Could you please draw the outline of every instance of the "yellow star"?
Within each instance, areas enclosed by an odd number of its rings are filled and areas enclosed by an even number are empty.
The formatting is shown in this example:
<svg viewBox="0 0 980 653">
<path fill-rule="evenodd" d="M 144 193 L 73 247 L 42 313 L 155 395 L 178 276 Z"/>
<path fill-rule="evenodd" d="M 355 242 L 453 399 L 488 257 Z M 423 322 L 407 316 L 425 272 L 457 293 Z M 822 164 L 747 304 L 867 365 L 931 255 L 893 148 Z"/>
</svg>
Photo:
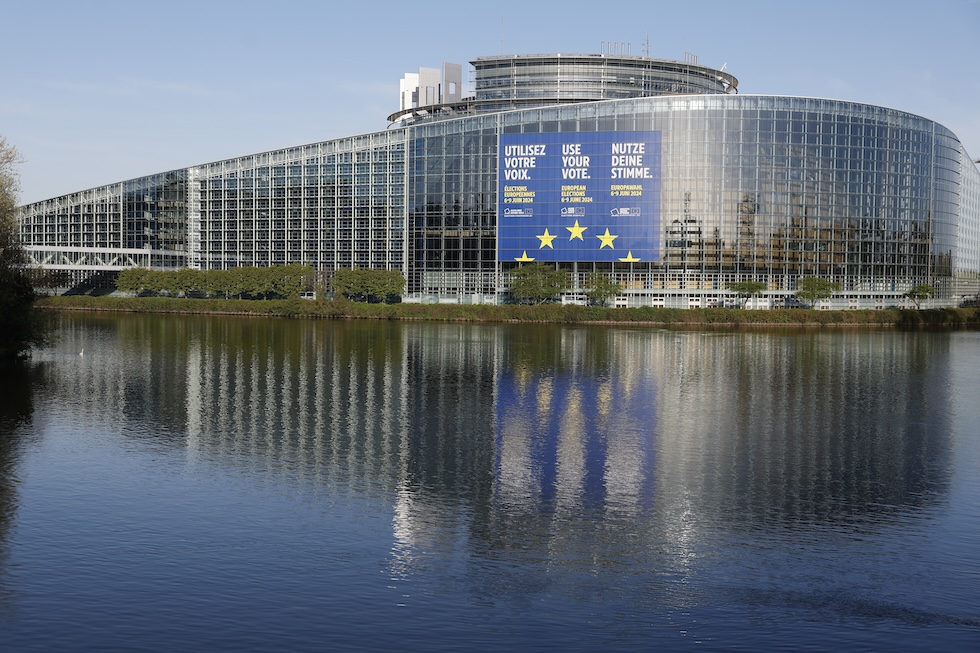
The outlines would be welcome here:
<svg viewBox="0 0 980 653">
<path fill-rule="evenodd" d="M 600 246 L 600 250 L 608 246 L 609 248 L 614 249 L 613 241 L 619 236 L 617 235 L 611 235 L 607 227 L 604 235 L 595 236 L 603 243 Z"/>
<path fill-rule="evenodd" d="M 549 233 L 548 229 L 546 228 L 543 235 L 536 236 L 541 242 L 539 249 L 541 249 L 547 246 L 548 247 L 554 249 L 552 242 L 556 236 Z"/>
<path fill-rule="evenodd" d="M 528 257 L 528 256 L 525 249 L 521 257 L 517 257 L 513 260 L 520 262 L 531 262 L 535 260 L 534 258 Z"/>
<path fill-rule="evenodd" d="M 580 227 L 578 220 L 576 220 L 573 227 L 565 227 L 571 233 L 569 240 L 573 240 L 576 239 L 585 241 L 582 234 L 588 227 Z"/>
<path fill-rule="evenodd" d="M 642 259 L 633 256 L 631 251 L 629 251 L 627 257 L 623 258 L 619 258 L 619 261 L 624 262 L 638 262 Z"/>
</svg>

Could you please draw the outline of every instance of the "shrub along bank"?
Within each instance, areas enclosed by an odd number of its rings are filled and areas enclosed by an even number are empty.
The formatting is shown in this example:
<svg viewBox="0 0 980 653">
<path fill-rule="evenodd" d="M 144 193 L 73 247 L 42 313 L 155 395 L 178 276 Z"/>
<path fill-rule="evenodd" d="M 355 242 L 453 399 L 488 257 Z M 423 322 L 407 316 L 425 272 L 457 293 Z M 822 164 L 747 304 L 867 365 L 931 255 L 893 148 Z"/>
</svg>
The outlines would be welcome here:
<svg viewBox="0 0 980 653">
<path fill-rule="evenodd" d="M 38 299 L 37 307 L 47 309 L 166 313 L 255 315 L 341 319 L 347 318 L 481 322 L 545 322 L 566 324 L 593 323 L 639 323 L 680 326 L 773 325 L 777 326 L 840 325 L 923 328 L 928 327 L 980 327 L 980 308 L 959 308 L 912 310 L 869 310 L 835 311 L 797 309 L 750 310 L 718 308 L 698 309 L 680 309 L 649 307 L 627 308 L 551 304 L 535 305 L 519 305 L 395 304 L 372 304 L 342 300 L 315 300 L 293 299 L 258 301 L 227 299 L 192 299 L 165 297 L 60 296 Z"/>
</svg>

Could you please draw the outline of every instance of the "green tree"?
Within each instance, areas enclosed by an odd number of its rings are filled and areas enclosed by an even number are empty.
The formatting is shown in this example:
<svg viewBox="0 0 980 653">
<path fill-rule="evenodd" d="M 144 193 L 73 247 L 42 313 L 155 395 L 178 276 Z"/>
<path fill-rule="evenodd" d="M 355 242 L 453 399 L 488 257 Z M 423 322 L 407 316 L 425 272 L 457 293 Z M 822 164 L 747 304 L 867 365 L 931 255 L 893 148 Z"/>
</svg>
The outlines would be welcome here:
<svg viewBox="0 0 980 653">
<path fill-rule="evenodd" d="M 384 282 L 383 271 L 379 270 L 364 269 L 354 271 L 361 280 L 361 284 L 363 295 L 366 301 L 370 303 L 381 303 L 384 298 Z"/>
<path fill-rule="evenodd" d="M 796 285 L 796 297 L 810 304 L 811 308 L 815 307 L 817 301 L 828 298 L 840 291 L 840 284 L 821 277 L 807 277 L 798 279 Z"/>
<path fill-rule="evenodd" d="M 198 270 L 190 268 L 183 268 L 175 270 L 170 270 L 166 272 L 167 285 L 170 292 L 178 296 L 182 295 L 186 297 L 190 295 L 193 291 L 199 291 L 203 289 L 205 284 L 202 273 Z"/>
<path fill-rule="evenodd" d="M 221 277 L 226 298 L 241 298 L 248 289 L 247 268 L 243 267 L 234 267 L 222 271 Z"/>
<path fill-rule="evenodd" d="M 314 274 L 314 269 L 310 265 L 296 264 L 273 267 L 273 291 L 278 295 L 285 298 L 297 298 L 303 290 L 311 286 Z"/>
<path fill-rule="evenodd" d="M 740 299 L 743 310 L 751 298 L 759 295 L 767 289 L 767 284 L 757 281 L 742 281 L 728 284 L 727 289 L 735 293 Z"/>
<path fill-rule="evenodd" d="M 169 291 L 169 280 L 164 272 L 157 270 L 150 270 L 148 269 L 145 274 L 144 281 L 144 289 L 149 292 L 154 293 L 160 293 Z"/>
<path fill-rule="evenodd" d="M 209 297 L 215 297 L 221 290 L 221 274 L 222 270 L 210 269 L 203 271 L 204 280 L 203 281 L 204 286 L 203 290 L 207 293 Z"/>
<path fill-rule="evenodd" d="M 115 282 L 116 289 L 122 292 L 128 292 L 138 294 L 147 289 L 148 276 L 152 272 L 146 268 L 135 267 L 121 270 L 118 275 Z"/>
<path fill-rule="evenodd" d="M 582 285 L 582 287 L 590 305 L 605 306 L 609 300 L 620 294 L 622 288 L 609 274 L 598 272 L 592 272 L 587 275 Z"/>
<path fill-rule="evenodd" d="M 909 289 L 904 295 L 914 303 L 917 310 L 920 309 L 921 301 L 933 296 L 935 292 L 934 287 L 928 284 L 921 284 Z"/>
<path fill-rule="evenodd" d="M 511 282 L 510 293 L 518 302 L 525 303 L 539 304 L 552 300 L 563 290 L 567 289 L 570 284 L 570 278 L 568 273 L 540 262 L 537 262 L 514 269 L 510 273 Z"/>
<path fill-rule="evenodd" d="M 341 268 L 335 271 L 331 280 L 331 285 L 335 293 L 353 301 L 359 301 L 375 303 L 396 301 L 404 291 L 406 281 L 403 275 L 396 270 L 356 269 Z"/>
<path fill-rule="evenodd" d="M 366 301 L 365 291 L 362 276 L 358 274 L 361 271 L 348 268 L 340 268 L 335 270 L 331 278 L 330 282 L 336 296 L 339 295 L 354 301 Z"/>
<path fill-rule="evenodd" d="M 210 270 L 208 274 L 209 280 L 208 284 L 211 292 L 222 297 L 227 299 L 240 298 L 244 290 L 244 280 L 239 268 Z"/>
<path fill-rule="evenodd" d="M 17 197 L 19 190 L 19 178 L 16 167 L 23 161 L 17 149 L 0 136 L 0 361 L 8 362 L 28 355 L 33 347 L 43 345 L 47 339 L 47 322 L 35 307 L 36 293 L 27 257 L 20 239 L 17 209 Z"/>
<path fill-rule="evenodd" d="M 273 268 L 267 267 L 252 267 L 243 269 L 249 282 L 250 288 L 247 292 L 253 296 L 261 295 L 263 299 L 268 299 L 270 294 L 274 291 L 275 283 L 275 272 Z"/>
<path fill-rule="evenodd" d="M 393 303 L 399 301 L 407 283 L 405 278 L 401 272 L 397 270 L 378 270 L 381 274 L 381 279 L 380 290 L 384 294 L 380 295 L 385 303 Z"/>
</svg>

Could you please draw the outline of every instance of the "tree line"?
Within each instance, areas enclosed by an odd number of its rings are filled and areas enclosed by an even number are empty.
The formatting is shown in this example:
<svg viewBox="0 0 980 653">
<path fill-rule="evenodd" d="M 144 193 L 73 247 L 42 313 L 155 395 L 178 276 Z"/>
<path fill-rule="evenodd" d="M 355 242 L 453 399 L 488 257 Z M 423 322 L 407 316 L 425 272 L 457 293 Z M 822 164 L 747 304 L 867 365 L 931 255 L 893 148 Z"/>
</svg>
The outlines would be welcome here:
<svg viewBox="0 0 980 653">
<path fill-rule="evenodd" d="M 292 264 L 282 266 L 260 267 L 241 267 L 222 270 L 201 270 L 186 268 L 170 270 L 153 270 L 145 268 L 128 268 L 121 271 L 116 280 L 116 287 L 119 291 L 137 294 L 147 293 L 180 296 L 199 295 L 230 298 L 297 298 L 305 290 L 312 290 L 315 280 L 315 271 L 310 265 Z"/>
<path fill-rule="evenodd" d="M 315 270 L 309 265 L 291 264 L 286 266 L 248 267 L 204 271 L 186 268 L 174 270 L 152 270 L 144 268 L 129 268 L 120 272 L 116 284 L 118 290 L 137 294 L 148 293 L 190 296 L 194 294 L 230 298 L 295 298 L 305 291 L 322 291 Z M 349 300 L 373 303 L 393 303 L 399 301 L 406 285 L 405 277 L 398 270 L 338 269 L 333 273 L 329 284 L 336 296 L 340 295 Z M 571 287 L 570 273 L 541 263 L 535 263 L 512 270 L 510 295 L 517 303 L 538 304 L 551 302 Z M 584 277 L 580 290 L 590 305 L 604 306 L 623 289 L 609 274 L 593 272 Z M 811 306 L 840 292 L 840 284 L 817 276 L 797 280 L 795 297 Z M 769 288 L 764 282 L 742 281 L 728 284 L 727 289 L 738 297 L 743 309 L 751 298 L 761 295 Z M 919 308 L 922 301 L 935 293 L 931 285 L 918 285 L 903 294 Z"/>
<path fill-rule="evenodd" d="M 335 295 L 340 294 L 349 300 L 373 303 L 394 303 L 399 301 L 406 285 L 406 281 L 402 273 L 396 270 L 362 269 L 348 269 L 342 268 L 335 271 L 331 279 L 331 285 L 334 291 Z"/>
<path fill-rule="evenodd" d="M 538 262 L 515 269 L 510 272 L 511 283 L 510 294 L 517 303 L 538 304 L 554 301 L 561 293 L 570 289 L 571 277 L 569 272 Z M 622 287 L 607 273 L 593 272 L 585 276 L 580 289 L 591 305 L 603 306 L 622 291 Z M 818 276 L 797 279 L 795 297 L 812 308 L 821 300 L 830 298 L 841 291 L 841 284 Z M 767 284 L 757 281 L 741 281 L 728 284 L 726 289 L 738 297 L 743 309 L 750 299 L 762 295 L 768 288 Z M 931 285 L 921 284 L 910 289 L 902 295 L 912 301 L 918 310 L 921 306 L 921 302 L 935 294 L 935 290 Z"/>
<path fill-rule="evenodd" d="M 517 303 L 528 304 L 539 304 L 553 301 L 560 293 L 569 289 L 571 285 L 571 277 L 568 271 L 558 269 L 540 262 L 536 262 L 510 271 L 510 295 Z M 580 289 L 590 305 L 604 306 L 612 298 L 619 294 L 623 288 L 608 274 L 593 272 L 586 276 Z"/>
<path fill-rule="evenodd" d="M 244 299 L 296 298 L 306 291 L 322 294 L 324 286 L 313 267 L 304 263 L 267 267 L 240 267 L 221 270 L 199 270 L 187 268 L 168 270 L 153 270 L 145 268 L 128 268 L 120 271 L 115 283 L 117 290 L 138 295 L 146 293 L 188 297 L 193 296 L 218 297 Z M 332 275 L 329 283 L 336 296 L 341 295 L 349 300 L 375 303 L 399 301 L 406 284 L 404 277 L 398 270 L 338 269 Z"/>
</svg>

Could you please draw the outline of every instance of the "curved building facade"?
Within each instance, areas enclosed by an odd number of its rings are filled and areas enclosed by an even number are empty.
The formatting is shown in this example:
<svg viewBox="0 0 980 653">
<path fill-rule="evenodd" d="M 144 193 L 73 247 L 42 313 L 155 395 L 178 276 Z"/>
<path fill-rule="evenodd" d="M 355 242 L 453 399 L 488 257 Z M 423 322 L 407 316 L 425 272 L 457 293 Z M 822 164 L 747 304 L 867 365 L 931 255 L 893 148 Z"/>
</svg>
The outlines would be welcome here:
<svg viewBox="0 0 980 653">
<path fill-rule="evenodd" d="M 475 95 L 464 100 L 457 98 L 450 89 L 452 73 L 447 72 L 448 63 L 444 65 L 441 88 L 438 80 L 432 78 L 438 71 L 429 69 L 429 83 L 420 82 L 414 94 L 416 98 L 440 98 L 440 102 L 418 102 L 388 117 L 389 121 L 405 124 L 428 119 L 502 111 L 546 105 L 676 94 L 715 94 L 737 92 L 738 80 L 731 74 L 699 65 L 695 56 L 683 62 L 627 55 L 597 54 L 536 54 L 479 57 L 472 61 L 475 86 Z M 414 79 L 424 79 L 427 75 L 421 71 Z"/>
<path fill-rule="evenodd" d="M 637 57 L 582 56 L 582 66 L 551 55 L 476 59 L 476 94 L 471 100 L 418 107 L 393 116 L 394 124 L 385 131 L 236 158 L 119 183 L 22 207 L 22 235 L 39 265 L 72 273 L 75 280 L 133 265 L 209 269 L 304 262 L 327 274 L 341 267 L 400 269 L 408 281 L 405 301 L 506 302 L 510 271 L 533 260 L 569 270 L 573 281 L 562 301 L 582 301 L 581 284 L 591 271 L 609 274 L 624 288 L 617 304 L 698 307 L 730 302 L 729 283 L 757 279 L 769 289 L 753 305 L 780 306 L 793 295 L 799 278 L 820 276 L 840 283 L 841 292 L 823 307 L 870 308 L 902 304 L 905 291 L 921 283 L 936 287 L 936 305 L 955 305 L 980 293 L 980 174 L 954 134 L 934 121 L 893 109 L 835 100 L 732 94 L 738 81 L 725 73 L 678 61 L 673 71 L 660 60 Z M 630 92 L 622 72 L 630 66 L 671 76 L 686 71 L 695 86 L 658 86 L 652 72 Z"/>
</svg>

